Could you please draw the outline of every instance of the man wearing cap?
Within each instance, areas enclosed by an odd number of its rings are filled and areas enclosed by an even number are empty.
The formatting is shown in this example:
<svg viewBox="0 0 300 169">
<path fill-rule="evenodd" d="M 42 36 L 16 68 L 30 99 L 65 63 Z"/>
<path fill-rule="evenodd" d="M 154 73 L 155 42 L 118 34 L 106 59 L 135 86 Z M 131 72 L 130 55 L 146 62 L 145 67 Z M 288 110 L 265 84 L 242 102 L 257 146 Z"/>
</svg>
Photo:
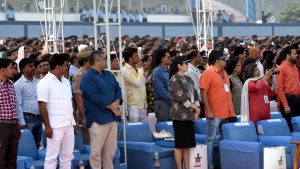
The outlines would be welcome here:
<svg viewBox="0 0 300 169">
<path fill-rule="evenodd" d="M 75 74 L 73 78 L 72 77 L 73 93 L 74 97 L 77 108 L 78 112 L 79 110 L 79 116 L 78 114 L 77 119 L 81 124 L 85 125 L 85 118 L 84 105 L 82 95 L 82 93 L 80 89 L 80 84 L 83 76 L 86 72 L 89 67 L 89 65 L 88 60 L 92 52 L 93 51 L 84 51 L 86 52 L 81 52 L 76 55 L 80 67 L 79 71 Z"/>
<path fill-rule="evenodd" d="M 208 154 L 208 169 L 214 169 L 213 158 L 213 146 L 216 139 L 216 133 L 218 128 L 224 123 L 235 120 L 236 115 L 234 111 L 230 89 L 230 85 L 229 78 L 227 74 L 224 70 L 226 64 L 225 60 L 226 58 L 223 54 L 223 50 L 212 50 L 209 56 L 208 62 L 210 66 L 202 74 L 200 78 L 201 95 L 205 108 L 205 114 L 207 121 L 207 126 L 208 126 L 207 130 L 206 142 Z"/>
</svg>

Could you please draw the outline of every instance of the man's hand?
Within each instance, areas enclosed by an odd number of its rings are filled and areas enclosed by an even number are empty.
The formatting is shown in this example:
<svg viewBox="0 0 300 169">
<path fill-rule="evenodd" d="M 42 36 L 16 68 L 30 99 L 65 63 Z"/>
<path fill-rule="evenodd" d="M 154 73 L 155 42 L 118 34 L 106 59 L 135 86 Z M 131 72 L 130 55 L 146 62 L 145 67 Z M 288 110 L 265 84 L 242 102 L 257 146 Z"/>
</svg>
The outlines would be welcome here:
<svg viewBox="0 0 300 169">
<path fill-rule="evenodd" d="M 73 125 L 75 135 L 76 134 L 78 134 L 79 127 L 77 125 Z"/>
<path fill-rule="evenodd" d="M 52 126 L 45 126 L 45 133 L 46 137 L 52 139 L 53 135 L 53 131 L 51 127 Z"/>
<path fill-rule="evenodd" d="M 290 114 L 291 112 L 290 107 L 285 107 L 284 110 L 285 110 L 285 114 Z"/>
<path fill-rule="evenodd" d="M 85 126 L 86 126 L 86 119 L 84 117 L 82 120 L 82 125 Z"/>
<path fill-rule="evenodd" d="M 210 109 L 209 109 L 207 110 L 206 111 L 206 118 L 210 119 L 214 118 L 214 115 Z"/>
<path fill-rule="evenodd" d="M 21 130 L 29 128 L 26 126 L 28 125 L 21 125 L 20 128 Z"/>
</svg>

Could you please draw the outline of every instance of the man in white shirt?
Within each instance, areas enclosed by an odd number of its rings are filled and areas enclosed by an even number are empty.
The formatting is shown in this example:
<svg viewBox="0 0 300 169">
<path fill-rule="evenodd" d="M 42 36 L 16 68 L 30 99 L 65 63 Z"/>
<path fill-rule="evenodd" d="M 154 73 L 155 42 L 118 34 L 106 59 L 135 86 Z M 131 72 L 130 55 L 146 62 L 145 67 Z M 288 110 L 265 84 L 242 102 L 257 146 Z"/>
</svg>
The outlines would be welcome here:
<svg viewBox="0 0 300 169">
<path fill-rule="evenodd" d="M 66 55 L 60 54 L 54 54 L 50 60 L 50 70 L 48 74 L 38 83 L 37 90 L 37 95 L 39 104 L 40 114 L 45 126 L 45 134 L 47 138 L 47 148 L 44 169 L 56 169 L 57 163 L 57 158 L 59 154 L 60 160 L 60 169 L 71 169 L 71 162 L 73 158 L 74 138 L 74 128 L 72 127 L 76 125 L 73 115 L 72 98 L 71 86 L 70 83 L 63 75 L 67 72 L 68 68 L 68 59 Z"/>
<path fill-rule="evenodd" d="M 201 57 L 199 51 L 192 49 L 194 50 L 189 51 L 189 52 L 187 56 L 190 61 L 190 63 L 188 63 L 188 72 L 187 70 L 186 75 L 192 79 L 194 83 L 196 89 L 199 97 L 200 99 L 200 90 L 199 81 L 201 74 L 198 68 L 197 67 L 200 63 L 202 58 Z"/>
<path fill-rule="evenodd" d="M 262 59 L 261 50 L 257 47 L 250 47 L 249 50 L 249 56 L 255 59 L 256 59 L 256 63 L 258 68 L 260 72 L 260 77 L 263 77 L 264 75 L 264 69 L 262 64 L 260 60 Z"/>
</svg>

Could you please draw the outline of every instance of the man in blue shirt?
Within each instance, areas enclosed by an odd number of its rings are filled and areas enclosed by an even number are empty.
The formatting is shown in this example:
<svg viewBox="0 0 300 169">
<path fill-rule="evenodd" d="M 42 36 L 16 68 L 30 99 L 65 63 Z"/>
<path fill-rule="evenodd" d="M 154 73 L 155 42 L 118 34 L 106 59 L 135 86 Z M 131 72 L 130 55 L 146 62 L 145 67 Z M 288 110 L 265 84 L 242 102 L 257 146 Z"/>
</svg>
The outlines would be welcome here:
<svg viewBox="0 0 300 169">
<path fill-rule="evenodd" d="M 169 70 L 168 68 L 171 63 L 171 59 L 168 50 L 162 49 L 158 49 L 155 56 L 155 60 L 158 65 L 153 71 L 153 75 L 151 79 L 153 90 L 154 100 L 155 98 L 154 105 L 154 109 L 157 119 L 158 122 L 167 121 L 169 121 L 170 117 L 169 119 L 170 108 L 172 104 L 171 98 L 168 89 L 169 74 Z"/>
<path fill-rule="evenodd" d="M 16 105 L 19 122 L 21 128 L 29 128 L 31 131 L 34 137 L 37 148 L 39 148 L 41 139 L 42 127 L 42 120 L 41 122 L 39 107 L 37 99 L 37 85 L 39 81 L 39 80 L 34 77 L 34 71 L 35 69 L 34 64 L 32 60 L 28 58 L 25 58 L 20 61 L 19 66 L 20 69 L 22 73 L 22 77 L 15 83 L 16 101 L 17 105 Z"/>
<path fill-rule="evenodd" d="M 15 13 L 13 7 L 10 5 L 7 10 L 6 14 L 7 18 L 7 20 L 12 21 L 16 20 L 15 19 Z"/>
<path fill-rule="evenodd" d="M 89 59 L 90 67 L 84 75 L 81 82 L 80 87 L 83 95 L 86 119 L 86 125 L 89 129 L 91 140 L 91 147 L 90 162 L 91 168 L 98 168 L 113 169 L 113 158 L 117 149 L 117 123 L 121 118 L 121 111 L 119 110 L 119 106 L 122 102 L 122 96 L 121 89 L 117 81 L 112 73 L 108 71 L 104 70 L 107 65 L 107 59 L 105 55 L 96 51 L 93 51 Z"/>
</svg>

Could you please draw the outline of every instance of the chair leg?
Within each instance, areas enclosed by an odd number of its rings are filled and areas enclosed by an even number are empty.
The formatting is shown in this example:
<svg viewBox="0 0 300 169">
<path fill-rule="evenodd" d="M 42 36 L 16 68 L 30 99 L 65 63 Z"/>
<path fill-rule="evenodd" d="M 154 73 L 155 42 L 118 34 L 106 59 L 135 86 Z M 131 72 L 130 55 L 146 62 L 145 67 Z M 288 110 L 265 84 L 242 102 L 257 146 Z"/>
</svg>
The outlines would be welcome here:
<svg viewBox="0 0 300 169">
<path fill-rule="evenodd" d="M 300 152 L 300 146 L 298 143 L 296 146 L 296 150 L 294 160 L 294 167 L 292 168 L 296 169 L 299 169 L 298 164 Z"/>
</svg>

